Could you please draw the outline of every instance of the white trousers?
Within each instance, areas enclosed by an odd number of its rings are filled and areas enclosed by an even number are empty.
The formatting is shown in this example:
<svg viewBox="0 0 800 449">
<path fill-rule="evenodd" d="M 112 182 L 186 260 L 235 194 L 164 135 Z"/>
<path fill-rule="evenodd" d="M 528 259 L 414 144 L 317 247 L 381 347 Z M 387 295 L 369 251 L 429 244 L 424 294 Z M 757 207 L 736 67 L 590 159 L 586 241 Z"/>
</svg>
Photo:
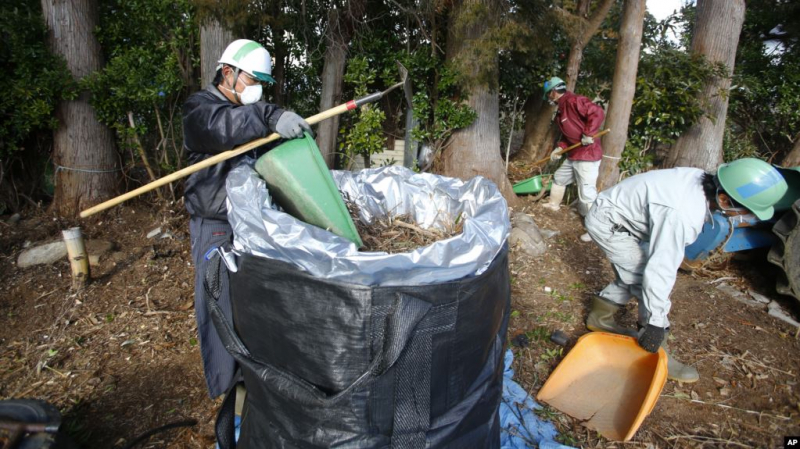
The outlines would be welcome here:
<svg viewBox="0 0 800 449">
<path fill-rule="evenodd" d="M 638 323 L 645 326 L 649 321 L 651 313 L 643 298 L 642 286 L 643 282 L 643 274 L 649 258 L 649 242 L 641 241 L 619 225 L 614 223 L 612 209 L 608 207 L 594 207 L 586 217 L 585 224 L 587 231 L 606 255 L 612 266 L 615 273 L 615 280 L 606 286 L 599 294 L 603 298 L 622 306 L 628 303 L 634 296 L 638 302 Z M 670 304 L 666 304 L 667 310 Z"/>
<path fill-rule="evenodd" d="M 585 217 L 588 213 L 597 196 L 597 189 L 596 184 L 599 172 L 600 161 L 574 161 L 566 159 L 562 165 L 555 171 L 553 178 L 554 183 L 561 186 L 566 186 L 574 182 L 578 185 L 578 211 L 580 215 Z"/>
</svg>

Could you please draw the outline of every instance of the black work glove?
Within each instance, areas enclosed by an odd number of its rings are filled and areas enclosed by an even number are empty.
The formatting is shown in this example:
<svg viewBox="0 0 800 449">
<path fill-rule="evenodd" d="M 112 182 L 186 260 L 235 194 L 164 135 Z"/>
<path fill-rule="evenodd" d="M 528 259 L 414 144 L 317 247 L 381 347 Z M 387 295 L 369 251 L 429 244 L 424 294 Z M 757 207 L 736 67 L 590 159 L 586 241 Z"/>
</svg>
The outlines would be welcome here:
<svg viewBox="0 0 800 449">
<path fill-rule="evenodd" d="M 308 132 L 313 138 L 314 134 L 309 124 L 299 115 L 291 111 L 284 111 L 277 120 L 275 132 L 285 139 L 290 139 L 303 137 L 303 131 Z"/>
<path fill-rule="evenodd" d="M 666 329 L 648 324 L 640 333 L 638 339 L 638 343 L 642 348 L 651 353 L 656 353 L 664 340 Z"/>
</svg>

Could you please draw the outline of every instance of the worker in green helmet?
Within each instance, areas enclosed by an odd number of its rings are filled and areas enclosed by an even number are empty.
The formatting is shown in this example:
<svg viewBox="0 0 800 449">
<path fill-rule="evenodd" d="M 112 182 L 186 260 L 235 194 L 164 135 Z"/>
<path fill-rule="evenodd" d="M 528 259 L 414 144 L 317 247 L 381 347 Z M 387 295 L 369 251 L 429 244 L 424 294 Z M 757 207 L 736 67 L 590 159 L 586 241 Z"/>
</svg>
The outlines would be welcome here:
<svg viewBox="0 0 800 449">
<path fill-rule="evenodd" d="M 565 82 L 556 76 L 544 83 L 544 98 L 558 107 L 555 118 L 561 132 L 561 138 L 551 153 L 551 160 L 556 162 L 561 156 L 561 150 L 580 142 L 581 146 L 568 153 L 566 159 L 554 173 L 550 193 L 549 202 L 543 206 L 554 211 L 558 211 L 567 186 L 573 183 L 577 184 L 578 200 L 577 209 L 581 216 L 586 216 L 597 195 L 596 185 L 602 153 L 602 148 L 599 141 L 595 141 L 592 137 L 599 131 L 604 119 L 604 110 L 588 98 L 568 91 Z M 589 234 L 583 234 L 580 239 L 585 242 L 591 241 Z"/>
<path fill-rule="evenodd" d="M 672 357 L 666 347 L 670 326 L 668 315 L 671 307 L 670 296 L 686 247 L 696 240 L 712 210 L 716 209 L 730 215 L 750 211 L 763 221 L 771 218 L 774 212 L 773 206 L 787 190 L 787 183 L 776 169 L 764 161 L 748 158 L 721 165 L 714 174 L 695 168 L 677 168 L 652 171 L 633 176 L 600 193 L 586 218 L 587 231 L 608 257 L 615 272 L 615 279 L 593 298 L 586 322 L 588 330 L 610 332 L 635 337 L 641 347 L 650 352 L 656 352 L 663 346 L 668 356 L 668 379 L 695 383 L 699 378 L 699 372 L 693 367 L 682 364 Z M 637 298 L 639 332 L 617 325 L 613 315 L 633 297 Z"/>
</svg>

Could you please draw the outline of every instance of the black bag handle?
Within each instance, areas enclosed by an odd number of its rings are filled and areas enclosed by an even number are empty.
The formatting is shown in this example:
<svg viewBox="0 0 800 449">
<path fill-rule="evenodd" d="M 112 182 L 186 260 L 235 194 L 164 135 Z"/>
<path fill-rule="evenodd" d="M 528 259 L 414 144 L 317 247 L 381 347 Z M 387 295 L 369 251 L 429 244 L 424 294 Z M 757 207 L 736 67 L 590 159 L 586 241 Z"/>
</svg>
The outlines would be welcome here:
<svg viewBox="0 0 800 449">
<path fill-rule="evenodd" d="M 431 303 L 406 294 L 398 294 L 385 321 L 385 330 L 380 337 L 379 346 L 383 349 L 373 360 L 367 370 L 340 392 L 333 394 L 327 394 L 312 384 L 297 376 L 268 363 L 254 359 L 238 336 L 217 302 L 219 295 L 219 271 L 221 267 L 219 254 L 215 251 L 212 257 L 217 259 L 209 265 L 204 281 L 206 305 L 221 341 L 227 350 L 242 367 L 246 367 L 259 374 L 263 381 L 270 383 L 286 398 L 303 404 L 327 407 L 333 406 L 351 394 L 355 390 L 367 384 L 394 365 L 399 358 L 417 326 L 425 317 L 431 308 Z"/>
<path fill-rule="evenodd" d="M 215 435 L 220 449 L 231 449 L 236 447 L 235 430 L 235 417 L 236 387 L 239 382 L 233 382 L 227 393 L 218 413 L 215 424 Z"/>
</svg>

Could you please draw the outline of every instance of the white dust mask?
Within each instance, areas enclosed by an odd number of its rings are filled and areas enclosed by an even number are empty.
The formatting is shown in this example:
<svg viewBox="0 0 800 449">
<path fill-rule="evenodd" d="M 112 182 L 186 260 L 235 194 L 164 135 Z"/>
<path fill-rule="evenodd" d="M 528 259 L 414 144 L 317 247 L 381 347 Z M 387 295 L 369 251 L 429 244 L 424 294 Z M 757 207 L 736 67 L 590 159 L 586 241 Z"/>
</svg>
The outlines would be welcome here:
<svg viewBox="0 0 800 449">
<path fill-rule="evenodd" d="M 244 90 L 240 93 L 238 95 L 242 104 L 245 105 L 252 104 L 260 100 L 263 94 L 262 85 L 258 84 L 246 86 Z"/>
<path fill-rule="evenodd" d="M 252 104 L 260 100 L 263 94 L 263 89 L 261 84 L 247 85 L 242 92 L 237 92 L 235 89 L 235 82 L 233 89 L 220 85 L 219 87 L 223 88 L 234 94 L 234 96 L 238 98 L 241 104 L 245 105 Z"/>
</svg>

